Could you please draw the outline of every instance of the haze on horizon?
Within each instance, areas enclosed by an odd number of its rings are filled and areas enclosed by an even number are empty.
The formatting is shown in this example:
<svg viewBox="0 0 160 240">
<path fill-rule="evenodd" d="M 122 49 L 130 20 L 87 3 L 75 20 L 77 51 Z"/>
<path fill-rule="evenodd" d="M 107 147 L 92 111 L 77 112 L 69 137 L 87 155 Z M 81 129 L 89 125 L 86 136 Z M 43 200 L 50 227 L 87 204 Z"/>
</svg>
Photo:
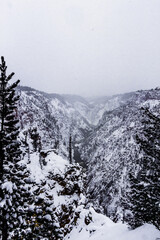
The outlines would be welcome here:
<svg viewBox="0 0 160 240">
<path fill-rule="evenodd" d="M 21 85 L 29 86 L 39 90 L 51 93 L 70 94 L 75 94 L 83 96 L 88 96 L 109 95 L 137 90 L 154 88 L 160 85 L 160 0 L 154 0 L 64 0 L 0 0 L 1 11 L 0 16 L 0 55 L 5 57 L 8 67 L 8 73 L 13 71 L 16 73 L 15 78 L 21 79 Z"/>
</svg>

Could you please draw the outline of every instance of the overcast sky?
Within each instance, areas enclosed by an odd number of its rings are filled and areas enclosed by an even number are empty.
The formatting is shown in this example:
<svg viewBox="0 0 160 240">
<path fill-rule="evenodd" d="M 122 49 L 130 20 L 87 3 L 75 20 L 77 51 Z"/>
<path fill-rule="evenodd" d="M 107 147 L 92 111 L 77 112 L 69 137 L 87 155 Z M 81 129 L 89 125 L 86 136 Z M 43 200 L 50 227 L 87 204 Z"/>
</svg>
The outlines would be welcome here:
<svg viewBox="0 0 160 240">
<path fill-rule="evenodd" d="M 110 95 L 134 90 L 154 88 L 160 85 L 160 0 L 0 0 L 0 55 L 4 55 L 8 66 L 8 73 L 12 71 L 16 72 L 16 78 L 21 79 L 21 85 L 25 85 L 48 92 L 77 94 L 84 96 Z"/>
</svg>

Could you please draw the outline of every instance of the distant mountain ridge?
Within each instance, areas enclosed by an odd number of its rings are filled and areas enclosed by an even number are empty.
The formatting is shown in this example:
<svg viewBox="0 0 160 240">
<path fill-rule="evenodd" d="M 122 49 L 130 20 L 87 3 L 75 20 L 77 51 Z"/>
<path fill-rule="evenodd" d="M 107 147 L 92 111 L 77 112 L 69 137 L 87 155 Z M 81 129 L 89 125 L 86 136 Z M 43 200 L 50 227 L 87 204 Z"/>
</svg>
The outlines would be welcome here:
<svg viewBox="0 0 160 240">
<path fill-rule="evenodd" d="M 157 95 L 153 96 L 155 95 L 151 94 L 152 91 L 159 91 L 159 88 L 148 90 L 138 90 L 138 91 L 121 94 L 117 94 L 112 96 L 107 96 L 95 97 L 85 98 L 78 95 L 68 94 L 46 93 L 27 86 L 18 86 L 18 89 L 29 94 L 34 92 L 38 93 L 42 95 L 48 99 L 57 99 L 65 105 L 65 104 L 69 104 L 82 114 L 84 118 L 92 124 L 97 125 L 102 116 L 105 111 L 109 111 L 114 109 L 124 104 L 129 101 L 133 101 L 139 98 L 143 101 L 144 100 L 149 98 L 156 99 L 157 99 Z M 84 111 L 83 113 L 81 112 Z"/>
</svg>

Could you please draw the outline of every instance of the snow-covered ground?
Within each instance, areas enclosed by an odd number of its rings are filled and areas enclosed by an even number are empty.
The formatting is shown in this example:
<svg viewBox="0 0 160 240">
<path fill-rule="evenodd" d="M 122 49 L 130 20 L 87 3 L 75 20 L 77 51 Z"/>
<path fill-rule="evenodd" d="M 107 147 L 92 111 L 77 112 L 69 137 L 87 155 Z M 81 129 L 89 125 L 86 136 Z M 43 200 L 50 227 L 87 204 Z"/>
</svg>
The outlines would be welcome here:
<svg viewBox="0 0 160 240">
<path fill-rule="evenodd" d="M 72 232 L 68 235 L 66 236 L 65 240 L 118 240 L 159 240 L 160 238 L 160 231 L 157 230 L 153 225 L 145 224 L 145 225 L 134 230 L 129 230 L 127 225 L 120 223 L 114 223 L 107 217 L 101 214 L 95 212 L 93 208 L 88 209 L 92 216 L 92 222 L 88 225 L 85 224 L 84 221 L 86 214 L 87 209 L 81 209 L 80 219 L 79 220 L 77 226 L 73 228 Z"/>
<path fill-rule="evenodd" d="M 43 190 L 39 197 L 45 198 L 47 193 L 47 195 L 49 195 L 53 196 L 53 201 L 54 207 L 59 208 L 60 208 L 61 204 L 69 204 L 78 199 L 78 196 L 75 194 L 70 196 L 68 195 L 61 195 L 60 193 L 63 189 L 63 187 L 52 177 L 50 177 L 51 173 L 54 176 L 59 175 L 63 178 L 65 174 L 67 170 L 67 169 L 70 165 L 68 161 L 69 160 L 64 159 L 60 156 L 51 151 L 51 153 L 50 151 L 45 159 L 45 165 L 41 165 L 39 159 L 39 153 L 32 153 L 30 156 L 30 163 L 26 165 L 31 174 L 30 176 L 34 181 L 36 183 L 33 187 L 33 191 L 35 191 L 38 185 L 40 186 L 45 181 L 44 192 Z"/>
<path fill-rule="evenodd" d="M 57 155 L 53 152 L 50 152 L 46 158 L 45 157 L 46 166 L 42 165 L 42 167 L 41 169 L 39 158 L 39 153 L 35 152 L 36 153 L 31 154 L 31 160 L 29 164 L 28 165 L 28 169 L 29 169 L 31 173 L 31 177 L 38 183 L 42 180 L 46 179 L 46 178 L 49 174 L 50 171 L 55 174 L 64 174 L 65 168 L 67 167 L 68 163 L 68 161 Z"/>
<path fill-rule="evenodd" d="M 116 223 L 112 222 L 109 218 L 101 214 L 95 212 L 95 211 L 91 206 L 89 209 L 85 207 L 85 197 L 82 193 L 80 196 L 79 205 L 75 211 L 78 212 L 80 217 L 70 233 L 65 236 L 64 240 L 158 240 L 160 237 L 160 233 L 154 226 L 147 224 L 134 230 L 129 230 L 127 225 L 120 223 Z M 37 184 L 44 180 L 47 180 L 45 187 L 46 193 L 50 194 L 54 196 L 54 200 L 53 201 L 57 209 L 61 204 L 69 204 L 77 198 L 75 195 L 67 196 L 60 196 L 58 193 L 61 187 L 57 183 L 52 189 L 48 186 L 53 185 L 52 180 L 48 180 L 48 176 L 51 171 L 55 174 L 59 174 L 63 176 L 66 169 L 69 165 L 68 161 L 59 156 L 52 152 L 50 152 L 46 158 L 46 165 L 41 168 L 39 161 L 39 154 L 35 153 L 31 154 L 31 160 L 28 166 L 29 171 L 30 169 L 31 174 L 31 178 L 34 179 Z M 86 222 L 86 217 L 88 218 L 89 215 L 89 221 L 87 226 Z M 45 197 L 44 193 L 40 194 Z"/>
</svg>

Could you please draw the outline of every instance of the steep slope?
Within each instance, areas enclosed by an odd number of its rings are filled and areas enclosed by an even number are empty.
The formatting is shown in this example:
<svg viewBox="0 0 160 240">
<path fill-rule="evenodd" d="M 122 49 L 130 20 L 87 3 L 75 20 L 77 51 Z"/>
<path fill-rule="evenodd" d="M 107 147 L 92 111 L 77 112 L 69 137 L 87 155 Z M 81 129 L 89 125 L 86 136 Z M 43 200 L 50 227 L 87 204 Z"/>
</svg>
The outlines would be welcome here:
<svg viewBox="0 0 160 240">
<path fill-rule="evenodd" d="M 135 92 L 117 95 L 110 97 L 103 97 L 99 98 L 85 99 L 79 96 L 69 95 L 48 94 L 26 87 L 20 87 L 19 89 L 21 96 L 19 116 L 21 121 L 21 133 L 20 138 L 24 145 L 24 150 L 26 147 L 26 142 L 30 147 L 30 152 L 34 151 L 34 141 L 33 132 L 36 127 L 41 143 L 40 149 L 53 149 L 62 156 L 68 157 L 68 149 L 69 135 L 72 134 L 72 146 L 74 149 L 74 157 L 77 162 L 82 162 L 87 169 L 88 184 L 88 191 L 89 197 L 97 209 L 103 212 L 115 221 L 119 219 L 125 220 L 128 216 L 128 212 L 125 210 L 124 201 L 129 184 L 128 176 L 130 171 L 135 172 L 139 172 L 139 160 L 143 154 L 136 140 L 136 135 L 140 133 L 143 127 L 142 120 L 143 117 L 140 109 L 143 105 L 149 107 L 152 111 L 158 114 L 160 110 L 160 88 L 143 91 L 143 90 Z"/>
<path fill-rule="evenodd" d="M 142 102 L 146 100 L 150 97 L 154 99 L 155 98 L 156 100 L 156 95 L 154 97 L 153 94 L 150 92 L 152 91 L 139 90 L 141 91 L 127 93 L 123 94 L 114 95 L 109 97 L 108 96 L 100 97 L 96 97 L 88 98 L 87 100 L 91 107 L 90 112 L 88 113 L 90 121 L 95 125 L 98 125 L 99 119 L 100 121 L 103 115 L 106 111 L 111 111 L 119 107 L 124 105 L 128 102 L 132 102 L 137 101 Z M 151 94 L 152 96 L 149 95 Z M 155 93 L 156 94 L 156 90 Z"/>
<path fill-rule="evenodd" d="M 136 135 L 139 134 L 143 126 L 142 121 L 143 116 L 140 107 L 145 106 L 149 107 L 152 111 L 158 114 L 160 113 L 160 89 L 154 89 L 156 90 L 144 91 L 140 91 L 130 95 L 130 97 L 120 96 L 126 100 L 122 105 L 110 111 L 106 111 L 99 123 L 92 133 L 79 147 L 82 153 L 81 157 L 87 163 L 88 175 L 88 191 L 90 198 L 96 207 L 102 206 L 104 213 L 115 221 L 119 219 L 125 220 L 128 216 L 128 212 L 123 210 L 125 209 L 123 203 L 129 185 L 128 176 L 130 171 L 135 172 L 139 171 L 139 162 L 143 153 L 136 141 Z"/>
<path fill-rule="evenodd" d="M 22 133 L 20 138 L 23 138 L 23 142 L 33 142 L 31 135 L 35 130 L 41 140 L 41 149 L 49 148 L 54 149 L 58 152 L 65 156 L 69 155 L 68 154 L 68 147 L 69 135 L 72 134 L 74 142 L 79 141 L 85 137 L 91 131 L 92 127 L 89 123 L 74 107 L 61 96 L 57 94 L 48 94 L 26 87 L 19 87 L 19 91 L 21 96 L 19 106 L 19 115 Z"/>
<path fill-rule="evenodd" d="M 26 215 L 23 216 L 25 220 L 22 229 L 17 228 L 17 233 L 16 237 L 11 231 L 8 239 L 39 239 L 66 240 L 68 239 L 73 240 L 77 239 L 78 240 L 105 240 L 107 236 L 107 240 L 123 240 L 134 239 L 143 240 L 144 238 L 147 240 L 154 240 L 160 236 L 160 232 L 152 225 L 147 224 L 135 230 L 131 231 L 129 230 L 127 225 L 121 223 L 115 224 L 107 217 L 96 212 L 86 198 L 84 189 L 85 177 L 83 170 L 78 164 L 69 164 L 67 160 L 50 151 L 46 151 L 46 156 L 41 164 L 40 154 L 36 152 L 31 154 L 29 161 L 26 154 L 19 164 L 20 168 L 24 168 L 24 164 L 27 168 L 28 176 L 25 180 L 27 184 L 23 187 L 30 193 L 27 201 L 21 204 Z M 6 184 L 11 190 L 13 185 Z M 21 221 L 19 217 L 16 222 Z M 20 213 L 22 209 L 19 209 Z"/>
</svg>

